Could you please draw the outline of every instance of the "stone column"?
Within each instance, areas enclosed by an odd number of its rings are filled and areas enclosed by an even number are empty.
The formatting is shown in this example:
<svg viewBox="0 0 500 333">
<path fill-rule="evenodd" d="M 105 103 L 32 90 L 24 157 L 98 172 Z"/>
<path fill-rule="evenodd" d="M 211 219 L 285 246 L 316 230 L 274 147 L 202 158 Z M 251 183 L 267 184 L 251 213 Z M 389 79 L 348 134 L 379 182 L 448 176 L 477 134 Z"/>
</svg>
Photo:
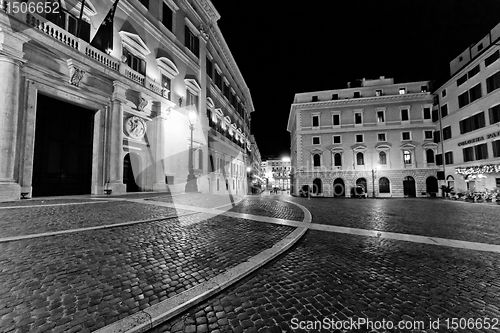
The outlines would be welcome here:
<svg viewBox="0 0 500 333">
<path fill-rule="evenodd" d="M 154 176 L 153 191 L 166 191 L 167 188 L 165 180 L 165 173 L 164 166 L 166 155 L 165 123 L 168 117 L 168 112 L 162 110 L 162 106 L 161 102 L 154 101 L 152 104 L 152 110 L 156 115 L 153 123 L 155 127 L 154 130 L 154 144 L 153 148 L 154 160 Z"/>
<path fill-rule="evenodd" d="M 114 89 L 112 100 L 112 105 L 107 124 L 108 130 L 108 141 L 107 150 L 108 154 L 107 158 L 108 162 L 108 170 L 107 181 L 105 187 L 106 190 L 112 190 L 112 194 L 120 194 L 126 192 L 126 186 L 123 182 L 123 105 L 126 101 L 125 93 L 127 88 L 124 84 L 118 81 L 113 81 Z"/>
<path fill-rule="evenodd" d="M 16 149 L 18 133 L 19 105 L 20 93 L 20 66 L 24 62 L 22 49 L 26 39 L 20 35 L 15 34 L 2 28 L 0 32 L 0 71 L 1 75 L 0 84 L 0 184 L 0 201 L 20 199 L 21 188 L 18 182 L 18 176 L 19 170 L 16 170 L 16 160 L 20 158 Z"/>
</svg>

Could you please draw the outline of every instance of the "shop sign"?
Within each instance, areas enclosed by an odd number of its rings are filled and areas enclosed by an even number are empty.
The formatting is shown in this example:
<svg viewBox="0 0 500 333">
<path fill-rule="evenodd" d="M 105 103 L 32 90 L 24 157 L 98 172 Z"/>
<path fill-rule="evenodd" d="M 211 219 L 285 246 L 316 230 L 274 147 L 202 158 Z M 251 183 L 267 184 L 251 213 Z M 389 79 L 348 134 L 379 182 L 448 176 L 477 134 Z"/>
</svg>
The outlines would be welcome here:
<svg viewBox="0 0 500 333">
<path fill-rule="evenodd" d="M 468 145 L 469 144 L 485 140 L 484 136 L 481 136 L 479 137 L 464 141 L 458 143 L 458 146 Z M 498 131 L 493 133 L 487 134 L 486 139 L 487 140 L 494 138 L 500 138 L 500 131 Z"/>
</svg>

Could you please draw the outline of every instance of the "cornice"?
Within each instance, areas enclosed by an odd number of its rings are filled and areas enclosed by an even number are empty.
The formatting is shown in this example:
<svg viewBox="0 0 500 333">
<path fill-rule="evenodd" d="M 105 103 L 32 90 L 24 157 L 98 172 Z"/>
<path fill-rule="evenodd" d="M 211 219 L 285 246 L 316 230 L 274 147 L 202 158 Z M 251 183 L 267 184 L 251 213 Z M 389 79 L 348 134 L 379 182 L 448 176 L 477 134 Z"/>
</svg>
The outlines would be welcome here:
<svg viewBox="0 0 500 333">
<path fill-rule="evenodd" d="M 365 105 L 382 104 L 390 103 L 411 102 L 417 102 L 427 98 L 431 100 L 433 95 L 429 93 L 412 93 L 414 94 L 392 95 L 376 96 L 370 97 L 346 99 L 324 101 L 301 103 L 293 103 L 292 107 L 296 109 L 304 109 L 308 108 L 312 109 L 332 107 L 342 107 L 347 105 L 352 106 L 357 105 L 361 106 Z"/>
<path fill-rule="evenodd" d="M 196 0 L 196 1 L 203 12 L 209 19 L 210 21 L 214 23 L 218 21 L 219 20 L 221 16 L 220 15 L 217 11 L 215 7 L 210 0 Z"/>
</svg>

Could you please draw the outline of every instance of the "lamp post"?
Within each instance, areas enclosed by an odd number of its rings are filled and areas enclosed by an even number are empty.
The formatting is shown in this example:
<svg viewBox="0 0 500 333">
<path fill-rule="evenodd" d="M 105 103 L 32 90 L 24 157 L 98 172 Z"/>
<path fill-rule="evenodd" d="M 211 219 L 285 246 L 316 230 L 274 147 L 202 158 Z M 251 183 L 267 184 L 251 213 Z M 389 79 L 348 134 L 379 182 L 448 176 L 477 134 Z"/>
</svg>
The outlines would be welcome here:
<svg viewBox="0 0 500 333">
<path fill-rule="evenodd" d="M 372 197 L 375 198 L 375 185 L 376 169 L 374 168 L 372 168 Z"/>
<path fill-rule="evenodd" d="M 187 178 L 187 182 L 185 188 L 185 192 L 198 192 L 197 183 L 197 179 L 193 171 L 193 138 L 194 124 L 196 123 L 197 117 L 196 113 L 194 110 L 190 110 L 188 114 L 189 126 L 191 133 L 190 141 L 189 160 L 189 172 Z"/>
</svg>

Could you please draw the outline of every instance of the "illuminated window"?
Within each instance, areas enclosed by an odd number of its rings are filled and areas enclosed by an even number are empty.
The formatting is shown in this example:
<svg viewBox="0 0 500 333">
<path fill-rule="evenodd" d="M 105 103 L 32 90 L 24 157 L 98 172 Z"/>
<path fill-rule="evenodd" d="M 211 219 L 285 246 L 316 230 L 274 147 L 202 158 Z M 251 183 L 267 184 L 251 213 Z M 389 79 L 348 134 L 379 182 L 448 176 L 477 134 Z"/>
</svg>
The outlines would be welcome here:
<svg viewBox="0 0 500 333">
<path fill-rule="evenodd" d="M 411 158 L 411 152 L 407 150 L 405 150 L 404 152 L 403 150 L 403 154 L 404 164 L 410 164 L 412 163 Z"/>
</svg>

